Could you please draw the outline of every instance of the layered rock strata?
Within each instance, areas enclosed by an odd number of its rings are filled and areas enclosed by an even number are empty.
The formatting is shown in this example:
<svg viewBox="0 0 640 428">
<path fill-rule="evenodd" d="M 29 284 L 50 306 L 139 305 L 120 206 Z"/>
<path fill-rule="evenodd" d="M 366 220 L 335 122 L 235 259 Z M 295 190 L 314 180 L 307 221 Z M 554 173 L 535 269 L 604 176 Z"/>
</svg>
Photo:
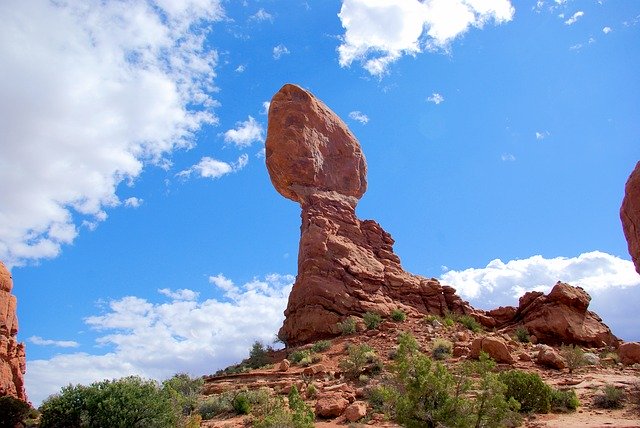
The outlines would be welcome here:
<svg viewBox="0 0 640 428">
<path fill-rule="evenodd" d="M 366 162 L 359 143 L 341 119 L 313 95 L 298 86 L 287 84 L 275 95 L 270 104 L 266 145 L 266 163 L 273 185 L 283 196 L 299 203 L 302 208 L 302 222 L 298 261 L 298 274 L 285 312 L 286 318 L 278 336 L 290 345 L 305 343 L 339 333 L 337 323 L 351 315 L 360 316 L 368 311 L 388 316 L 395 308 L 426 313 L 475 313 L 473 309 L 456 294 L 453 288 L 440 285 L 438 281 L 410 274 L 403 270 L 398 257 L 393 250 L 394 239 L 374 221 L 357 219 L 355 212 L 357 202 L 366 190 Z"/>
<path fill-rule="evenodd" d="M 636 270 L 640 275 L 640 162 L 638 162 L 634 170 L 629 177 L 625 187 L 625 194 L 620 211 L 620 215 L 623 227 L 624 234 L 628 243 L 628 249 L 636 268 Z"/>
<path fill-rule="evenodd" d="M 25 401 L 27 400 L 24 388 L 24 380 L 23 376 L 26 369 L 25 348 L 23 343 L 18 343 L 16 336 L 18 331 L 18 325 L 16 313 L 17 303 L 16 297 L 11 294 L 13 286 L 12 278 L 10 273 L 2 262 L 0 262 L 0 396 L 4 396 L 9 395 Z"/>
</svg>

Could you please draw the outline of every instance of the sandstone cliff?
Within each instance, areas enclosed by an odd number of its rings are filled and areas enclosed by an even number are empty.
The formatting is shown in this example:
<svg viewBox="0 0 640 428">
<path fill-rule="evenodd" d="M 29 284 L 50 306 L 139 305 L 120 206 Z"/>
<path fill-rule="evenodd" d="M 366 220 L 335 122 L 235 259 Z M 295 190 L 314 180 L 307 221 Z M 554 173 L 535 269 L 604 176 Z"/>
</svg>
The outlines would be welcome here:
<svg viewBox="0 0 640 428">
<path fill-rule="evenodd" d="M 620 211 L 620 215 L 623 227 L 624 234 L 628 243 L 628 249 L 636 268 L 636 270 L 640 275 L 640 162 L 638 162 L 634 170 L 629 177 L 625 187 L 625 194 Z"/>
<path fill-rule="evenodd" d="M 24 388 L 24 383 L 23 376 L 26 370 L 25 349 L 23 343 L 18 343 L 16 337 L 18 330 L 18 325 L 16 313 L 17 302 L 16 297 L 11 294 L 13 284 L 11 275 L 2 262 L 0 262 L 0 396 L 10 395 L 26 401 L 27 399 Z"/>
</svg>

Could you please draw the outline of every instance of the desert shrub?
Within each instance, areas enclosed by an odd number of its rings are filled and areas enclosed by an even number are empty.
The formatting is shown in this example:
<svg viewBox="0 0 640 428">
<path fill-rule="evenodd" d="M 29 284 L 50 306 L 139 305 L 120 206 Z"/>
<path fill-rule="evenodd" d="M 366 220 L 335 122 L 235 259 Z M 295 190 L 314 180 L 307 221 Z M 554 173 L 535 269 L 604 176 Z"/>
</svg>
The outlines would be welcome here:
<svg viewBox="0 0 640 428">
<path fill-rule="evenodd" d="M 461 315 L 456 318 L 456 321 L 470 330 L 474 332 L 478 332 L 482 330 L 482 326 L 476 319 L 469 315 Z"/>
<path fill-rule="evenodd" d="M 289 354 L 289 360 L 290 360 L 292 364 L 297 364 L 306 357 L 310 356 L 310 351 L 308 350 L 297 350 Z"/>
<path fill-rule="evenodd" d="M 0 428 L 14 428 L 19 423 L 23 422 L 29 415 L 31 408 L 31 406 L 27 403 L 11 396 L 2 396 L 0 399 Z"/>
<path fill-rule="evenodd" d="M 331 346 L 332 342 L 329 340 L 320 340 L 312 345 L 311 350 L 311 352 L 317 353 L 318 352 L 322 352 L 328 350 Z"/>
<path fill-rule="evenodd" d="M 438 338 L 434 340 L 431 353 L 433 358 L 437 360 L 443 360 L 451 356 L 453 348 L 453 344 L 449 341 L 441 338 Z"/>
<path fill-rule="evenodd" d="M 175 406 L 182 415 L 189 415 L 197 406 L 198 398 L 204 382 L 202 378 L 191 378 L 187 373 L 179 373 L 162 382 L 162 388 L 170 397 Z"/>
<path fill-rule="evenodd" d="M 255 369 L 265 366 L 269 363 L 269 359 L 267 353 L 268 351 L 260 341 L 255 341 L 253 344 L 248 357 L 247 364 L 250 368 Z"/>
<path fill-rule="evenodd" d="M 310 407 L 302 400 L 296 387 L 293 386 L 288 397 L 289 405 L 287 409 L 281 397 L 270 398 L 261 405 L 257 410 L 257 417 L 253 424 L 254 428 L 313 428 L 314 414 Z"/>
<path fill-rule="evenodd" d="M 318 390 L 316 386 L 312 383 L 311 383 L 307 386 L 306 390 L 306 394 L 307 398 L 314 398 L 317 396 Z"/>
<path fill-rule="evenodd" d="M 391 319 L 397 322 L 402 322 L 406 320 L 406 316 L 405 312 L 398 308 L 395 308 L 391 313 Z"/>
<path fill-rule="evenodd" d="M 356 321 L 354 317 L 348 317 L 343 321 L 338 323 L 338 327 L 343 335 L 345 335 L 352 334 L 356 332 Z"/>
<path fill-rule="evenodd" d="M 451 327 L 455 324 L 455 320 L 453 318 L 450 314 L 447 314 L 442 320 L 443 325 L 446 327 Z"/>
<path fill-rule="evenodd" d="M 375 351 L 369 346 L 365 344 L 350 346 L 348 350 L 348 356 L 339 363 L 340 368 L 344 371 L 346 377 L 353 379 L 358 379 L 359 377 L 366 368 L 373 368 L 380 367 L 381 363 Z"/>
<path fill-rule="evenodd" d="M 507 387 L 505 394 L 506 398 L 513 398 L 520 403 L 520 410 L 523 412 L 548 413 L 551 408 L 551 402 L 552 390 L 540 377 L 537 373 L 531 373 L 518 370 L 512 370 L 500 373 L 499 378 Z"/>
<path fill-rule="evenodd" d="M 117 380 L 96 382 L 87 387 L 82 385 L 63 387 L 61 393 L 52 396 L 45 400 L 40 408 L 41 414 L 40 428 L 111 427 L 131 427 L 142 426 L 151 428 L 176 426 L 179 416 L 176 412 L 169 394 L 162 390 L 157 382 L 150 380 L 145 380 L 135 375 Z"/>
<path fill-rule="evenodd" d="M 573 389 L 569 390 L 557 390 L 553 389 L 551 397 L 551 411 L 555 413 L 567 413 L 575 411 L 579 407 L 580 403 Z"/>
<path fill-rule="evenodd" d="M 371 312 L 367 312 L 363 315 L 363 319 L 367 329 L 376 329 L 381 324 L 382 320 L 382 318 L 380 314 Z"/>
<path fill-rule="evenodd" d="M 209 397 L 200 403 L 198 407 L 198 412 L 204 420 L 208 420 L 222 414 L 232 413 L 234 411 L 233 404 L 233 395 L 227 392 L 226 393 L 214 395 Z"/>
<path fill-rule="evenodd" d="M 609 409 L 620 408 L 622 407 L 625 394 L 623 389 L 614 386 L 614 385 L 608 384 L 603 387 L 600 393 L 594 396 L 594 405 L 599 408 Z"/>
<path fill-rule="evenodd" d="M 245 393 L 241 392 L 234 397 L 232 404 L 234 412 L 240 415 L 245 415 L 250 413 L 251 409 L 251 405 L 248 397 Z"/>
<path fill-rule="evenodd" d="M 586 365 L 586 362 L 584 356 L 584 351 L 580 347 L 574 346 L 562 346 L 560 352 L 566 363 L 570 374 L 576 369 Z"/>
<path fill-rule="evenodd" d="M 528 330 L 523 326 L 519 326 L 515 331 L 515 336 L 518 341 L 522 343 L 529 343 L 530 341 L 530 336 Z"/>
</svg>

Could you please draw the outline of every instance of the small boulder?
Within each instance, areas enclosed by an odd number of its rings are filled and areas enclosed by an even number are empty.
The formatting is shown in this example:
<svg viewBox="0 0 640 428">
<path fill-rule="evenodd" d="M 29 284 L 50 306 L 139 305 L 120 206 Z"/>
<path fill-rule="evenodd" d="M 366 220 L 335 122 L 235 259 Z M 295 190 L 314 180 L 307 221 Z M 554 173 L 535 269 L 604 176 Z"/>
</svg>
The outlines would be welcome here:
<svg viewBox="0 0 640 428">
<path fill-rule="evenodd" d="M 289 370 L 291 364 L 289 360 L 285 359 L 283 359 L 280 363 L 278 367 L 278 370 L 282 372 L 285 372 Z"/>
<path fill-rule="evenodd" d="M 600 363 L 600 357 L 597 355 L 593 353 L 589 352 L 585 352 L 583 355 L 583 359 L 586 364 L 589 365 L 599 365 Z"/>
<path fill-rule="evenodd" d="M 323 418 L 334 418 L 342 415 L 349 404 L 349 401 L 343 397 L 341 393 L 323 393 L 318 398 L 316 402 L 315 411 L 316 415 Z"/>
<path fill-rule="evenodd" d="M 537 356 L 537 363 L 540 365 L 560 370 L 564 369 L 566 367 L 566 363 L 559 353 L 549 346 L 542 345 Z"/>
<path fill-rule="evenodd" d="M 365 402 L 361 401 L 354 402 L 345 409 L 344 415 L 346 419 L 350 422 L 355 422 L 361 419 L 366 415 L 367 407 Z"/>
<path fill-rule="evenodd" d="M 618 354 L 620 358 L 620 362 L 626 365 L 630 365 L 636 363 L 640 363 L 640 343 L 636 342 L 628 342 L 619 346 L 618 350 Z"/>
<path fill-rule="evenodd" d="M 508 347 L 503 339 L 496 337 L 486 336 L 488 337 L 483 337 L 477 338 L 472 342 L 470 356 L 475 359 L 479 358 L 480 352 L 483 351 L 485 352 L 498 363 L 514 364 L 515 360 L 509 351 Z"/>
</svg>

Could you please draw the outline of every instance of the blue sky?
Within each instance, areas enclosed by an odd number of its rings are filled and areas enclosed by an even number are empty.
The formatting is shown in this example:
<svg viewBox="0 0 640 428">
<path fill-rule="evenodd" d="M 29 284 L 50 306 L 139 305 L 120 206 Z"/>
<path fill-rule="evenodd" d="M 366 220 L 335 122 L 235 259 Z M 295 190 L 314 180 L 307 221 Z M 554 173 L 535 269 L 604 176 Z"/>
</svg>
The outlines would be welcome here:
<svg viewBox="0 0 640 428">
<path fill-rule="evenodd" d="M 27 342 L 27 393 L 36 404 L 65 384 L 136 374 L 161 379 L 181 370 L 204 375 L 245 357 L 252 340 L 271 341 L 282 322 L 286 300 L 297 269 L 300 208 L 273 190 L 263 160 L 267 102 L 284 83 L 296 83 L 310 90 L 344 119 L 361 143 L 368 163 L 368 191 L 357 206 L 358 217 L 376 219 L 396 240 L 395 249 L 407 270 L 451 284 L 471 303 L 484 309 L 514 303 L 525 290 L 548 290 L 558 279 L 582 286 L 593 296 L 592 307 L 624 340 L 640 340 L 633 310 L 640 295 L 640 278 L 630 261 L 618 214 L 626 179 L 640 157 L 640 51 L 640 3 L 627 1 L 388 0 L 244 1 L 192 0 L 179 3 L 153 0 L 38 2 L 5 1 L 1 4 L 0 49 L 4 63 L 0 70 L 0 258 L 11 268 L 19 301 L 20 340 Z"/>
</svg>

